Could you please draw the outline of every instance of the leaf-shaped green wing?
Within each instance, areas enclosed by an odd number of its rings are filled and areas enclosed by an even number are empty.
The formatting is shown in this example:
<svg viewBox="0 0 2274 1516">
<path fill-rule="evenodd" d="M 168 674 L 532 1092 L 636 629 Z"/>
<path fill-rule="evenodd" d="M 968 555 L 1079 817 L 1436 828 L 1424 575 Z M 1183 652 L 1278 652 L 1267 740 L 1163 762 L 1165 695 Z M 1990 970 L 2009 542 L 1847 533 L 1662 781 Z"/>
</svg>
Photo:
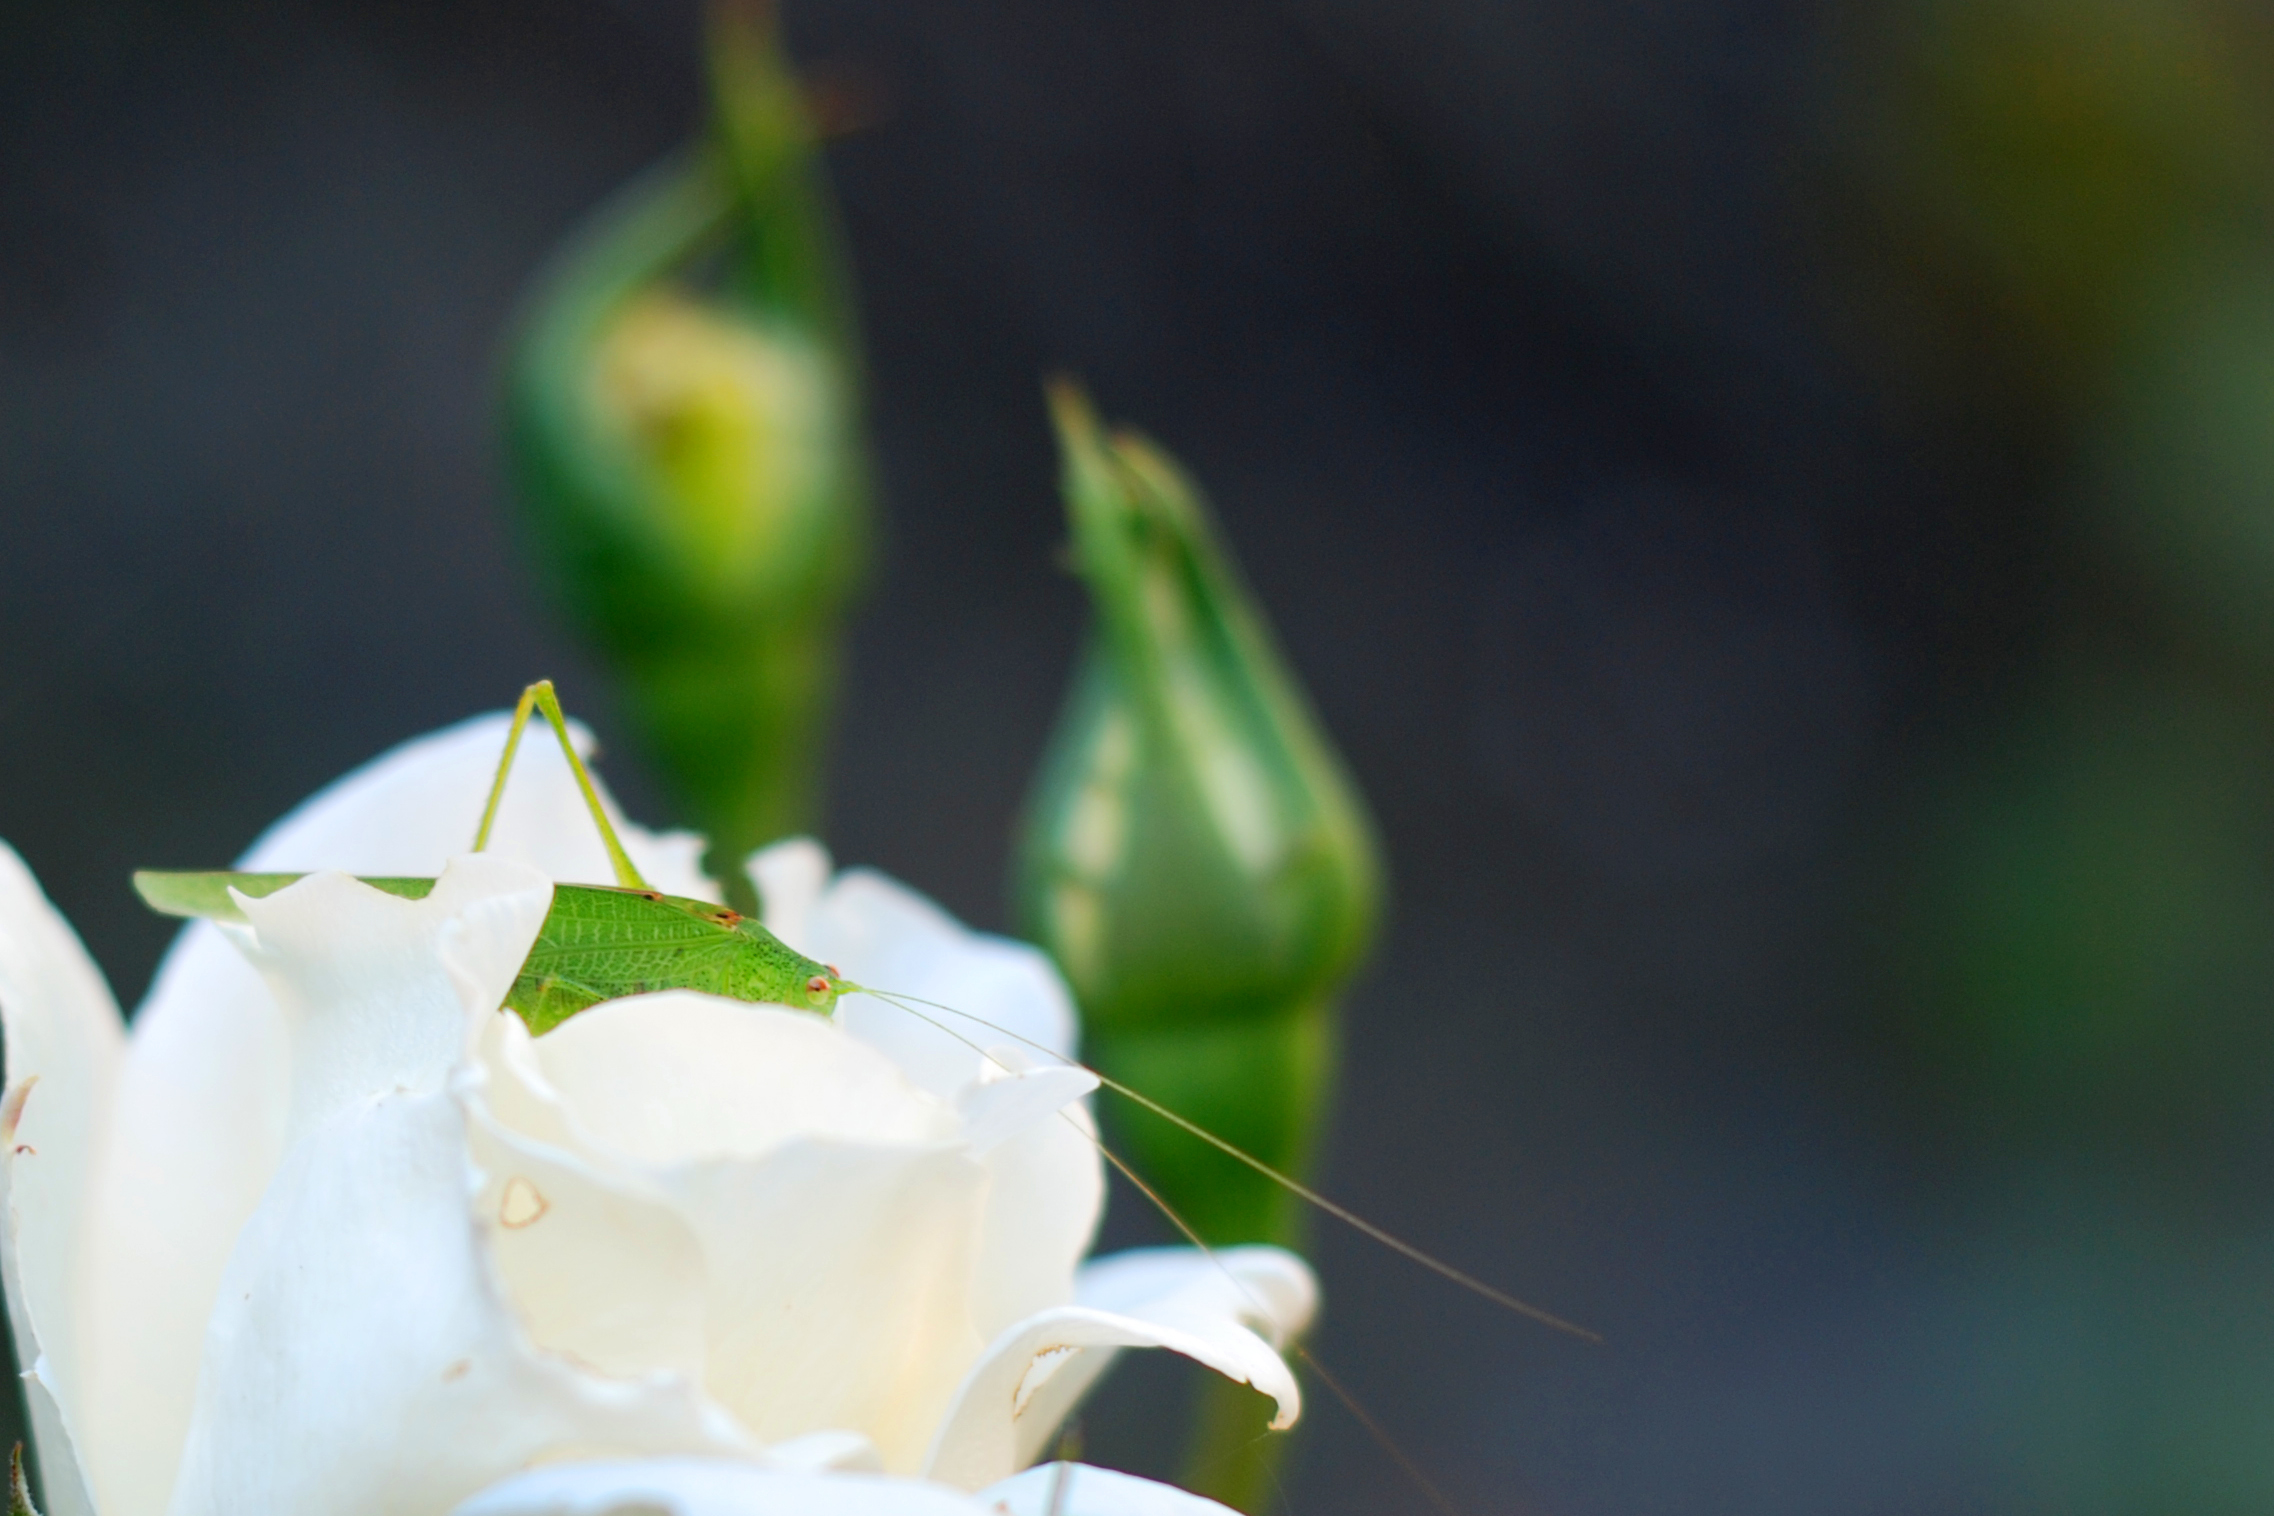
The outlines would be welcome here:
<svg viewBox="0 0 2274 1516">
<path fill-rule="evenodd" d="M 304 873 L 264 873 L 221 871 L 144 871 L 133 874 L 135 889 L 152 909 L 168 916 L 242 922 L 246 919 L 231 895 L 231 889 L 249 898 L 263 898 L 305 877 Z M 431 892 L 435 881 L 430 878 L 390 877 L 363 877 L 361 882 L 390 894 L 409 899 L 421 899 Z"/>
<path fill-rule="evenodd" d="M 845 986 L 833 969 L 795 953 L 757 922 L 721 905 L 647 890 L 595 885 L 556 885 L 545 922 L 505 1001 L 539 1034 L 601 1001 L 664 989 L 690 989 L 747 1001 L 774 1003 L 827 1013 Z M 138 892 L 153 909 L 172 916 L 244 922 L 236 897 L 264 898 L 306 876 L 298 873 L 138 871 L 133 877 Z M 430 878 L 360 877 L 364 884 L 406 899 L 424 899 L 436 883 Z"/>
</svg>

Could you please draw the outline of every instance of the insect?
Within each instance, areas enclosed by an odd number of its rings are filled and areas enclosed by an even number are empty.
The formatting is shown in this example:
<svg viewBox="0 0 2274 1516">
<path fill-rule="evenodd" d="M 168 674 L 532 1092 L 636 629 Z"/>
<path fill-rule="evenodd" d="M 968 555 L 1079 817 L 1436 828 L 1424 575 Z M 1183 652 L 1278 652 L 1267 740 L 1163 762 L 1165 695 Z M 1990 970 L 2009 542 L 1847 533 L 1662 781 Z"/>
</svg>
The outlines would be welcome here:
<svg viewBox="0 0 2274 1516">
<path fill-rule="evenodd" d="M 978 1049 L 978 1045 L 919 1006 L 1025 1044 L 1041 1055 L 1070 1062 L 1041 1044 L 956 1007 L 846 981 L 836 968 L 798 954 L 757 921 L 723 905 L 665 894 L 648 887 L 621 844 L 571 738 L 553 684 L 540 680 L 522 692 L 473 846 L 478 853 L 487 843 L 522 736 L 532 714 L 542 714 L 558 739 L 619 880 L 616 886 L 556 884 L 550 909 L 505 1001 L 538 1035 L 601 1001 L 657 990 L 686 989 L 829 1014 L 843 994 L 868 994 Z M 1508 1309 L 1584 1338 L 1596 1335 L 1500 1291 L 1416 1248 L 1135 1089 L 1091 1069 L 1102 1085 L 1270 1178 L 1308 1203 L 1438 1274 Z M 133 876 L 136 889 L 154 910 L 178 917 L 244 921 L 236 896 L 262 898 L 306 876 L 298 873 L 140 871 Z M 361 883 L 404 898 L 424 899 L 437 881 L 418 877 L 364 877 Z M 1168 1207 L 1109 1151 L 1104 1155 L 1162 1208 Z M 1170 1220 L 1190 1233 L 1172 1210 Z"/>
<path fill-rule="evenodd" d="M 956 1007 L 846 981 L 836 968 L 796 953 L 757 921 L 723 905 L 665 894 L 647 885 L 621 844 L 569 735 L 565 715 L 550 681 L 538 681 L 521 694 L 473 846 L 478 853 L 486 846 L 522 736 L 532 715 L 541 713 L 559 742 L 612 863 L 616 885 L 556 884 L 550 909 L 504 1002 L 538 1035 L 602 1001 L 651 991 L 688 989 L 828 1015 L 845 994 L 867 994 L 938 1028 L 986 1056 L 978 1043 L 931 1011 L 1016 1041 L 1045 1057 L 1072 1063 L 1048 1047 Z M 1301 1199 L 1442 1277 L 1506 1309 L 1592 1342 L 1597 1334 L 1532 1306 L 1424 1252 L 1138 1091 L 1091 1068 L 1103 1087 L 1170 1122 L 1290 1190 Z M 137 891 L 154 910 L 177 917 L 244 921 L 238 898 L 263 898 L 306 876 L 298 873 L 140 871 L 133 876 Z M 1307 1349 L 1292 1349 L 1442 1511 L 1454 1510 L 1371 1416 Z M 1101 1155 L 1205 1253 L 1210 1247 L 1125 1161 L 1091 1136 Z M 363 877 L 361 883 L 402 898 L 425 899 L 437 881 L 428 877 Z"/>
<path fill-rule="evenodd" d="M 649 887 L 620 843 L 570 735 L 552 682 L 538 681 L 522 692 L 473 845 L 478 853 L 487 842 L 530 715 L 542 714 L 560 744 L 618 877 L 616 886 L 558 884 L 538 937 L 504 1001 L 537 1035 L 601 1001 L 657 990 L 687 989 L 829 1014 L 843 994 L 868 994 L 978 1049 L 979 1045 L 919 1006 L 1025 1044 L 1039 1054 L 1071 1063 L 1051 1049 L 959 1008 L 846 981 L 836 968 L 798 954 L 757 921 L 720 904 L 664 894 Z M 1409 1244 L 1127 1085 L 1090 1069 L 1103 1086 L 1247 1165 L 1307 1202 L 1411 1260 L 1506 1309 L 1592 1341 L 1596 1335 L 1497 1289 Z M 244 921 L 236 896 L 262 898 L 306 876 L 298 873 L 140 871 L 133 876 L 136 889 L 154 910 L 178 917 Z M 435 885 L 430 877 L 365 877 L 360 882 L 402 898 L 423 899 Z M 1189 1236 L 1191 1230 L 1119 1157 L 1100 1150 Z"/>
<path fill-rule="evenodd" d="M 840 995 L 856 990 L 833 967 L 799 955 L 757 921 L 722 905 L 662 893 L 647 886 L 620 843 L 568 733 L 566 719 L 550 681 L 539 681 L 522 693 L 474 844 L 475 852 L 485 848 L 523 732 L 533 711 L 542 714 L 557 736 L 607 850 L 618 881 L 615 886 L 556 884 L 550 910 L 504 1002 L 539 1035 L 595 1003 L 650 991 L 680 988 L 828 1014 Z M 141 871 L 134 875 L 135 888 L 153 909 L 171 916 L 243 921 L 232 893 L 262 899 L 305 876 L 297 873 L 188 872 Z M 362 883 L 401 898 L 423 899 L 435 886 L 432 878 L 364 877 Z"/>
</svg>

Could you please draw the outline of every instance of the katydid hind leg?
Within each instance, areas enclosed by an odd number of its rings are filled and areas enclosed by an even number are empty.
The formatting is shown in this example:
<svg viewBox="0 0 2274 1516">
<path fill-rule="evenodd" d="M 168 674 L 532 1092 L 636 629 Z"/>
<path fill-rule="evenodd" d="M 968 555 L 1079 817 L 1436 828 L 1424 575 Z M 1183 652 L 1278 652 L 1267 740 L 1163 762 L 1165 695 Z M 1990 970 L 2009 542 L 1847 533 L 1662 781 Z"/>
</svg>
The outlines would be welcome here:
<svg viewBox="0 0 2274 1516">
<path fill-rule="evenodd" d="M 534 705 L 538 684 L 531 684 L 522 692 L 511 718 L 507 737 L 471 850 L 478 852 L 485 851 L 528 718 Z"/>
<path fill-rule="evenodd" d="M 526 687 L 515 707 L 500 762 L 473 845 L 476 853 L 486 848 L 525 727 L 533 710 L 542 714 L 554 732 L 608 856 L 619 887 L 644 890 L 649 888 L 628 854 L 605 811 L 592 778 L 576 748 L 564 713 L 551 680 L 539 680 Z"/>
</svg>

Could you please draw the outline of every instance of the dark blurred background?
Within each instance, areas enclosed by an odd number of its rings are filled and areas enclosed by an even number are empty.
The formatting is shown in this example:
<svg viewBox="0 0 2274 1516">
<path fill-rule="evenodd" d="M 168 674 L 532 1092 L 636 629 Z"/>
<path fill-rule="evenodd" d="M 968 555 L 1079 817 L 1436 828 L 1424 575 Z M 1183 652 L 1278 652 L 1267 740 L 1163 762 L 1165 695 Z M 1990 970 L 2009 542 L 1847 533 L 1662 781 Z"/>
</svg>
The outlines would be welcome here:
<svg viewBox="0 0 2274 1516">
<path fill-rule="evenodd" d="M 2261 11 L 2205 0 L 1616 1 L 1304 0 L 791 0 L 792 50 L 873 108 L 829 153 L 863 293 L 888 544 L 856 641 L 828 841 L 1000 928 L 1010 827 L 1073 659 L 1082 600 L 1054 559 L 1062 534 L 1038 376 L 1063 368 L 1179 453 L 1201 479 L 1382 821 L 1394 872 L 1394 927 L 1350 1006 L 1347 1082 L 1325 1188 L 1397 1232 L 1605 1334 L 1595 1348 L 1504 1315 L 1343 1231 L 1322 1231 L 1323 1356 L 1465 1513 L 2267 1512 L 2274 1501 L 2274 524 L 2274 32 Z M 6 7 L 0 39 L 0 820 L 131 1005 L 169 935 L 128 893 L 130 867 L 217 865 L 318 783 L 551 673 L 606 738 L 612 697 L 538 604 L 517 559 L 492 425 L 496 355 L 521 282 L 582 211 L 698 124 L 695 11 L 671 0 L 473 0 L 451 5 L 82 1 Z M 1318 1392 L 1285 1507 L 1304 1516 L 1424 1509 L 1423 1494 Z M 1093 1458 L 1168 1468 L 1177 1371 L 1132 1364 L 1086 1419 Z M 629 753 L 607 771 L 645 820 L 666 822 Z M 1121 1195 L 1112 1241 L 1166 1236 Z"/>
</svg>

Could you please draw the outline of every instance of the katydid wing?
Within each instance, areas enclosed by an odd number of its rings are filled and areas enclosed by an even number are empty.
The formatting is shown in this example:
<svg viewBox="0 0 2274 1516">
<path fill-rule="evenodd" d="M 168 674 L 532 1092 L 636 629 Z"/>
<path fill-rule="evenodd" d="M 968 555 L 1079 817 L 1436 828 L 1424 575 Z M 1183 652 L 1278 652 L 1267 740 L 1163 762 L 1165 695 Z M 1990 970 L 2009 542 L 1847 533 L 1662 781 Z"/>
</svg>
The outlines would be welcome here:
<svg viewBox="0 0 2274 1516">
<path fill-rule="evenodd" d="M 614 998 L 666 989 L 685 989 L 827 1013 L 849 987 L 830 967 L 795 953 L 758 922 L 723 906 L 640 888 L 558 884 L 546 919 L 505 1001 L 539 1035 L 591 1005 Z M 244 921 L 232 891 L 257 900 L 306 876 L 293 873 L 141 872 L 133 880 L 145 903 L 165 915 Z M 360 882 L 403 899 L 423 899 L 435 885 L 431 878 L 363 878 Z"/>
</svg>

